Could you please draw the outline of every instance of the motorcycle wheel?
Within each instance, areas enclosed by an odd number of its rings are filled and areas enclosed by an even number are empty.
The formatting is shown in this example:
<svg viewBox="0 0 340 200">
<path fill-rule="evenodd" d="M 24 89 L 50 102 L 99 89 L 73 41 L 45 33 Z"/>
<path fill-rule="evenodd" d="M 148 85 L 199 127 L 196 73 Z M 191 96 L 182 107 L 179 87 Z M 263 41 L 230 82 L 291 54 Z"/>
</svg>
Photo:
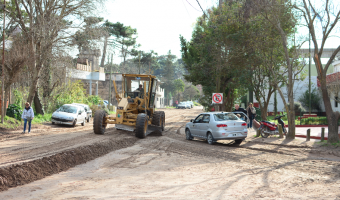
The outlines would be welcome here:
<svg viewBox="0 0 340 200">
<path fill-rule="evenodd" d="M 267 133 L 265 133 L 265 131 L 269 132 L 270 131 L 268 127 L 263 127 L 261 130 L 261 136 L 264 138 L 266 138 L 270 135 Z"/>
</svg>

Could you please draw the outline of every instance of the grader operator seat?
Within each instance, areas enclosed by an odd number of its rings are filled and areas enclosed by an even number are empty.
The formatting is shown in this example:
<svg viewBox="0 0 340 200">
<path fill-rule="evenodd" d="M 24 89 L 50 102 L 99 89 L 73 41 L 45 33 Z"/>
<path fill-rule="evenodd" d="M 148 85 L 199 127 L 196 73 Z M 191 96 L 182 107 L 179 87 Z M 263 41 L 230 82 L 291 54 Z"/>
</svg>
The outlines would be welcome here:
<svg viewBox="0 0 340 200">
<path fill-rule="evenodd" d="M 152 132 L 157 132 L 161 134 L 164 129 L 165 121 L 165 115 L 164 111 L 155 111 L 155 101 L 157 84 L 157 80 L 155 76 L 150 75 L 128 74 L 123 74 L 122 97 L 119 96 L 115 82 L 114 83 L 116 94 L 116 98 L 118 102 L 116 116 L 107 116 L 101 111 L 102 115 L 98 115 L 102 122 L 96 122 L 96 118 L 94 121 L 94 132 L 97 134 L 102 134 L 104 133 L 100 127 L 106 127 L 107 124 L 115 124 L 116 129 L 126 130 L 135 132 L 136 137 L 143 138 L 148 134 Z"/>
</svg>

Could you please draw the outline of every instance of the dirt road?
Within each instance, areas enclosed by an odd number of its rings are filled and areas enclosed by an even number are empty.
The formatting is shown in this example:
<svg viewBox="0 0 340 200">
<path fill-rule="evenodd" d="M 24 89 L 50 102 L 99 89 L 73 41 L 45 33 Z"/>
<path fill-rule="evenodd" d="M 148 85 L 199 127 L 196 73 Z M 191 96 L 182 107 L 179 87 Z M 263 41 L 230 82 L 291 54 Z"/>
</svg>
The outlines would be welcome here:
<svg viewBox="0 0 340 200">
<path fill-rule="evenodd" d="M 333 199 L 340 198 L 339 182 L 340 172 L 340 155 L 337 147 L 321 147 L 310 142 L 306 143 L 297 140 L 291 141 L 285 141 L 277 138 L 257 139 L 253 138 L 254 132 L 249 132 L 247 141 L 238 146 L 229 141 L 223 141 L 213 145 L 209 145 L 203 140 L 187 141 L 182 128 L 185 123 L 202 111 L 197 108 L 189 110 L 166 110 L 166 130 L 163 137 L 150 135 L 146 138 L 141 140 L 137 139 L 130 133 L 123 131 L 115 131 L 112 127 L 105 136 L 94 135 L 91 130 L 87 130 L 83 127 L 81 131 L 70 133 L 42 133 L 32 137 L 4 139 L 0 151 L 0 186 L 4 179 L 14 181 L 27 176 L 27 183 L 30 179 L 37 180 L 29 184 L 19 183 L 20 186 L 0 192 L 0 199 L 255 199 L 259 198 L 272 199 Z M 40 171 L 41 177 L 36 178 L 24 173 L 29 166 L 36 169 L 38 176 Z M 6 169 L 7 177 L 1 178 L 2 169 Z M 17 179 L 13 178 L 10 173 L 17 174 Z M 74 159 L 70 159 L 68 155 L 74 155 Z M 50 169 L 49 175 L 46 169 Z"/>
</svg>

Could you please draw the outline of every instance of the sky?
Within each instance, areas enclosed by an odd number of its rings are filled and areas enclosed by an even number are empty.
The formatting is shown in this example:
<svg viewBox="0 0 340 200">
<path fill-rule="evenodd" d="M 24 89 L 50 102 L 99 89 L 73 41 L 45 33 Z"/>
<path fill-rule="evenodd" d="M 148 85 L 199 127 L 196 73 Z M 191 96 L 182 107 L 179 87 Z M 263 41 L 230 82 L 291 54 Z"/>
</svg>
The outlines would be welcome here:
<svg viewBox="0 0 340 200">
<path fill-rule="evenodd" d="M 108 0 L 105 4 L 101 17 L 112 22 L 119 22 L 137 29 L 138 34 L 137 43 L 141 45 L 140 50 L 145 51 L 153 50 L 159 54 L 157 55 L 163 55 L 167 54 L 169 50 L 179 58 L 181 57 L 179 36 L 181 35 L 189 41 L 197 18 L 203 14 L 197 2 L 198 1 L 202 7 L 204 11 L 213 6 L 217 6 L 219 0 Z M 326 48 L 336 48 L 340 43 L 340 38 L 336 32 L 332 35 L 336 35 L 326 43 Z M 299 38 L 306 38 L 308 35 L 308 31 L 300 27 L 300 30 L 296 37 Z M 114 57 L 114 62 L 118 64 L 123 60 L 116 49 Z M 302 48 L 308 48 L 308 42 L 305 42 Z M 322 63 L 328 60 L 326 59 L 322 59 Z"/>
<path fill-rule="evenodd" d="M 181 57 L 179 36 L 181 35 L 188 40 L 190 40 L 193 28 L 197 18 L 203 14 L 196 0 L 115 0 L 113 1 L 107 1 L 105 5 L 105 10 L 101 16 L 112 22 L 119 22 L 137 29 L 138 35 L 137 42 L 141 45 L 140 50 L 145 51 L 153 50 L 159 54 L 157 55 L 163 55 L 167 54 L 169 50 L 179 58 Z M 204 10 L 218 3 L 218 0 L 198 0 Z M 114 62 L 119 63 L 121 59 L 116 51 Z"/>
</svg>

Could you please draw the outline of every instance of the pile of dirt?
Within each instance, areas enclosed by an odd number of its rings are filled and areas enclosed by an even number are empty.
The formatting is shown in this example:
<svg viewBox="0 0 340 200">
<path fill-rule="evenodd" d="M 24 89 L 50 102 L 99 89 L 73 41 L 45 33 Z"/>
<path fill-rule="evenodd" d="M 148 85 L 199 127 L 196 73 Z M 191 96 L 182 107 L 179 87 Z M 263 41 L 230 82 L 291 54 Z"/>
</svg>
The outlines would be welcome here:
<svg viewBox="0 0 340 200">
<path fill-rule="evenodd" d="M 0 191 L 6 190 L 9 188 L 14 187 L 32 182 L 43 178 L 69 169 L 77 165 L 82 164 L 99 157 L 104 155 L 112 151 L 132 146 L 139 138 L 124 139 L 118 140 L 113 138 L 106 141 L 92 144 L 91 145 L 83 146 L 66 151 L 47 157 L 20 164 L 9 166 L 4 168 L 0 168 Z"/>
</svg>

